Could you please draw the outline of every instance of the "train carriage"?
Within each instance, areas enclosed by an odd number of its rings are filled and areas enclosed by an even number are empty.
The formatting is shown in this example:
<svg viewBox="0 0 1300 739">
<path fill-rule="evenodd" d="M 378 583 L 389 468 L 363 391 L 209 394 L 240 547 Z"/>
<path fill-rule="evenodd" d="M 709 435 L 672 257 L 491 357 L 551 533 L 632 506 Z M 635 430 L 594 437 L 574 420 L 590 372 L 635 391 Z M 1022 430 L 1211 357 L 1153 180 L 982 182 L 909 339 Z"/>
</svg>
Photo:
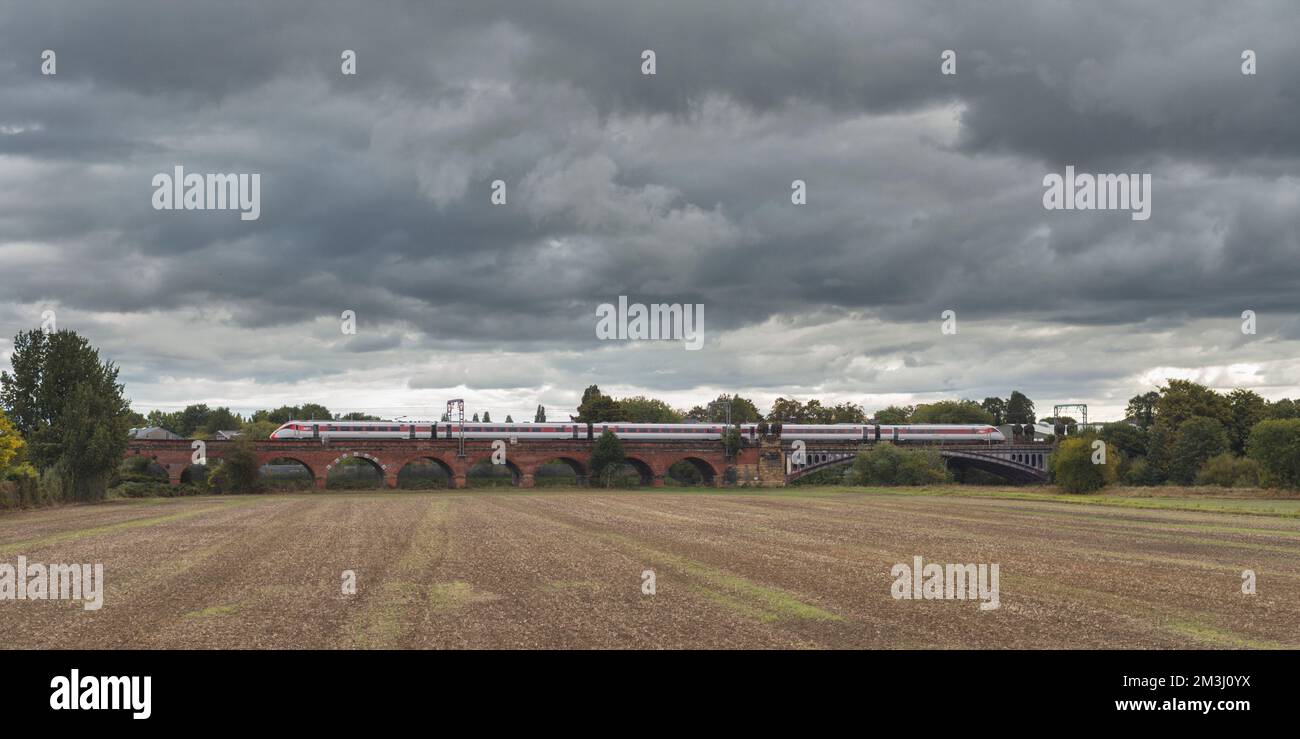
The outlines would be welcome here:
<svg viewBox="0 0 1300 739">
<path fill-rule="evenodd" d="M 430 422 L 406 421 L 306 421 L 294 420 L 281 425 L 269 437 L 274 440 L 330 439 L 419 439 L 458 438 L 477 439 L 519 438 L 537 440 L 592 439 L 608 430 L 619 438 L 644 441 L 701 441 L 722 439 L 727 426 L 715 423 L 673 423 L 657 424 L 610 422 L 589 424 L 573 422 L 552 423 Z M 983 425 L 941 424 L 909 425 L 864 424 L 787 424 L 782 426 L 781 435 L 784 440 L 801 440 L 807 443 L 822 441 L 842 441 L 910 443 L 944 443 L 1001 442 L 1006 438 L 996 427 Z M 758 441 L 758 424 L 738 424 L 742 437 L 752 442 Z"/>
</svg>

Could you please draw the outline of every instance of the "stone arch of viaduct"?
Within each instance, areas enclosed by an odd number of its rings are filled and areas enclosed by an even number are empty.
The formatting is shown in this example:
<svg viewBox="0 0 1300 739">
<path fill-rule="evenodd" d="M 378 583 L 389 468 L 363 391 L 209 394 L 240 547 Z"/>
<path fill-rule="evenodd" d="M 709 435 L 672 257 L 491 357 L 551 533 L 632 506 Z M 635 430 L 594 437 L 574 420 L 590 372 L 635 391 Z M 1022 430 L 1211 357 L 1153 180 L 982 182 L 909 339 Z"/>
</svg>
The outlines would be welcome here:
<svg viewBox="0 0 1300 739">
<path fill-rule="evenodd" d="M 324 489 L 329 471 L 349 457 L 366 459 L 381 471 L 385 486 L 395 488 L 399 472 L 409 464 L 431 461 L 443 468 L 454 488 L 466 488 L 469 471 L 478 464 L 492 461 L 492 440 L 466 440 L 463 458 L 457 441 L 350 440 L 325 443 L 317 441 L 263 441 L 254 443 L 254 452 L 261 466 L 275 460 L 293 461 L 304 466 L 312 476 L 318 489 Z M 726 469 L 757 453 L 743 449 L 738 458 L 727 458 L 720 445 L 694 442 L 670 443 L 646 443 L 624 442 L 626 461 L 639 472 L 645 485 L 662 486 L 669 467 L 681 461 L 688 461 L 701 473 L 706 485 L 721 486 Z M 523 442 L 505 445 L 506 466 L 510 468 L 515 484 L 522 487 L 534 487 L 537 469 L 548 462 L 562 461 L 570 466 L 582 485 L 588 478 L 589 442 Z M 199 451 L 192 440 L 133 440 L 128 445 L 126 457 L 147 456 L 165 470 L 172 485 L 179 485 Z M 209 439 L 200 449 L 210 462 L 222 459 L 232 442 Z"/>
</svg>

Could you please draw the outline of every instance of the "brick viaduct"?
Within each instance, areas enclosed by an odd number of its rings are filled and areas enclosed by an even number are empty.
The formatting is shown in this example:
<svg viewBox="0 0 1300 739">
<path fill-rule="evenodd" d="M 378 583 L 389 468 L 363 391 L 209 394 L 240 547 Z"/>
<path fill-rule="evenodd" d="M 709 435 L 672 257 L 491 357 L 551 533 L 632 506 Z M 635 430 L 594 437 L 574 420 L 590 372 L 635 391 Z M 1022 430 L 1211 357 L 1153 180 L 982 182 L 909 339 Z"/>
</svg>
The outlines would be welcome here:
<svg viewBox="0 0 1300 739">
<path fill-rule="evenodd" d="M 481 462 L 491 462 L 492 440 L 465 440 L 465 457 L 458 456 L 459 440 L 395 440 L 340 440 L 324 442 L 317 440 L 254 442 L 254 452 L 260 465 L 277 460 L 290 460 L 306 467 L 319 489 L 324 489 L 329 472 L 348 457 L 363 458 L 380 470 L 386 487 L 396 488 L 398 474 L 407 464 L 431 461 L 442 468 L 454 488 L 464 488 L 469 470 Z M 784 475 L 776 480 L 768 469 L 765 480 L 758 479 L 760 451 L 752 447 L 741 450 L 736 457 L 727 457 L 720 442 L 623 442 L 626 461 L 640 472 L 643 485 L 662 486 L 669 467 L 680 461 L 688 461 L 699 470 L 707 485 L 721 486 L 726 469 L 734 466 L 747 484 L 783 485 Z M 521 441 L 506 446 L 506 463 L 519 487 L 534 487 L 537 468 L 548 462 L 563 461 L 573 469 L 580 483 L 586 483 L 591 445 L 584 441 Z M 131 440 L 125 457 L 148 456 L 166 470 L 171 484 L 179 485 L 195 454 L 192 440 Z M 203 441 L 205 454 L 210 461 L 222 458 L 232 442 L 220 440 Z"/>
<path fill-rule="evenodd" d="M 757 446 L 745 446 L 733 457 L 727 457 L 720 441 L 623 441 L 626 460 L 640 473 L 642 485 L 663 486 L 669 467 L 681 461 L 689 462 L 699 471 L 706 485 L 721 486 L 729 469 L 735 468 L 735 484 L 754 486 L 781 486 L 806 474 L 829 467 L 850 463 L 862 446 L 855 442 L 820 443 L 808 452 L 803 468 L 789 469 L 786 461 L 791 449 L 789 440 L 765 440 Z M 254 452 L 260 465 L 281 459 L 296 462 L 307 468 L 319 490 L 325 488 L 329 472 L 347 458 L 362 458 L 379 470 L 387 487 L 396 488 L 400 471 L 409 464 L 429 461 L 441 467 L 453 488 L 465 488 L 470 468 L 492 459 L 492 439 L 465 440 L 465 456 L 459 456 L 459 440 L 340 440 L 254 441 Z M 951 467 L 972 467 L 997 474 L 1016 484 L 1046 482 L 1049 445 L 935 446 Z M 534 487 L 537 469 L 545 463 L 559 461 L 570 465 L 581 485 L 587 482 L 591 442 L 579 440 L 523 440 L 506 446 L 506 462 L 516 486 Z M 192 440 L 131 440 L 125 457 L 148 456 L 165 470 L 172 485 L 179 485 L 195 454 Z M 211 460 L 221 459 L 232 442 L 220 440 L 203 441 L 205 455 Z"/>
</svg>

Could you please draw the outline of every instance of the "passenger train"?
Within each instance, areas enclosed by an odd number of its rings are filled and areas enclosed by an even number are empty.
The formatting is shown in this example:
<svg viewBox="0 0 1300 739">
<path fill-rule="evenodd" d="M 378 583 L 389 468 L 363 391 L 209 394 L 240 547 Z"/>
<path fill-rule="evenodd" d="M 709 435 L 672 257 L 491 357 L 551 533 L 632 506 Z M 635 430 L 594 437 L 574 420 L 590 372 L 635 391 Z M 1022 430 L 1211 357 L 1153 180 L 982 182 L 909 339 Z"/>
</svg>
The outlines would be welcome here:
<svg viewBox="0 0 1300 739">
<path fill-rule="evenodd" d="M 273 440 L 328 439 L 423 439 L 458 438 L 463 434 L 466 439 L 509 438 L 544 440 L 580 439 L 591 440 L 608 430 L 623 439 L 656 441 L 715 440 L 722 438 L 727 425 L 713 423 L 671 424 L 609 422 L 605 423 L 551 422 L 527 423 L 382 421 L 374 422 L 348 421 L 295 421 L 282 424 L 268 437 Z M 822 425 L 784 424 L 779 434 L 786 439 L 837 441 L 946 443 L 1001 442 L 1006 438 L 996 427 L 984 425 L 940 424 L 912 425 L 887 425 L 863 423 Z M 758 423 L 738 425 L 743 440 L 758 441 Z"/>
</svg>

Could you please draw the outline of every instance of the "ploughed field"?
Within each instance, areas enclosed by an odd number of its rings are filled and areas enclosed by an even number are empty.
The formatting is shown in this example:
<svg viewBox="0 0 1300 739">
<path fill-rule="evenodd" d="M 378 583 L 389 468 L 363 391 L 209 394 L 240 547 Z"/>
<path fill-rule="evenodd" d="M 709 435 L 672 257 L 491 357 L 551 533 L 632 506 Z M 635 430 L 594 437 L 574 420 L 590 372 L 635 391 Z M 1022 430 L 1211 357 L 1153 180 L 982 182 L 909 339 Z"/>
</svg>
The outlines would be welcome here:
<svg viewBox="0 0 1300 739">
<path fill-rule="evenodd" d="M 0 563 L 103 563 L 106 583 L 102 609 L 90 612 L 69 601 L 0 600 L 0 646 L 7 648 L 668 648 L 752 647 L 761 648 L 1065 648 L 1300 647 L 1300 520 L 1288 508 L 1269 515 L 1077 504 L 1063 502 L 815 488 L 764 492 L 468 492 L 313 494 L 133 501 L 0 514 Z M 981 611 L 978 600 L 894 599 L 892 567 L 920 555 L 925 563 L 999 564 L 999 608 Z M 1255 571 L 1257 594 L 1242 594 L 1242 571 Z M 342 593 L 344 571 L 355 573 L 356 594 Z M 643 593 L 644 572 L 653 570 L 655 593 Z"/>
</svg>

